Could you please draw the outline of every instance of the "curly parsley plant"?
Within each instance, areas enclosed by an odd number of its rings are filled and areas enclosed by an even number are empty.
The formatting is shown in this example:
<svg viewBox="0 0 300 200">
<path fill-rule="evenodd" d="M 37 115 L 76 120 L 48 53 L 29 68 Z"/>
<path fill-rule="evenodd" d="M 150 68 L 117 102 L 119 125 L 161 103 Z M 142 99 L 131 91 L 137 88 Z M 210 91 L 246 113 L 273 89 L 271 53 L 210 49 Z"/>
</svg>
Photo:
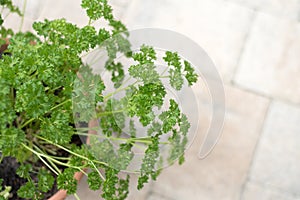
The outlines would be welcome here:
<svg viewBox="0 0 300 200">
<path fill-rule="evenodd" d="M 167 160 L 172 165 L 176 159 L 181 164 L 184 160 L 184 152 L 187 142 L 187 136 L 190 126 L 187 116 L 182 112 L 176 100 L 166 98 L 167 92 L 165 81 L 175 90 L 181 90 L 184 84 L 190 86 L 197 81 L 198 76 L 189 62 L 183 59 L 175 52 L 166 52 L 163 59 L 167 67 L 162 73 L 156 65 L 157 53 L 153 47 L 144 45 L 137 51 L 131 51 L 126 27 L 112 15 L 112 9 L 106 0 L 82 0 L 81 5 L 89 18 L 88 24 L 82 28 L 63 19 L 47 20 L 33 23 L 34 32 L 15 32 L 2 26 L 6 16 L 0 15 L 0 24 L 1 44 L 6 44 L 9 39 L 8 49 L 1 53 L 0 69 L 0 152 L 2 157 L 14 157 L 21 164 L 16 173 L 20 177 L 26 179 L 27 183 L 18 189 L 17 196 L 27 199 L 43 199 L 46 192 L 50 191 L 55 183 L 58 189 L 67 190 L 67 194 L 76 194 L 77 181 L 74 177 L 75 172 L 80 172 L 87 176 L 87 181 L 90 189 L 102 191 L 99 195 L 108 200 L 117 200 L 126 199 L 128 192 L 130 173 L 125 177 L 121 178 L 120 174 L 128 169 L 134 157 L 134 149 L 139 149 L 143 154 L 138 172 L 139 176 L 137 188 L 141 189 L 151 178 L 155 180 L 159 173 L 163 160 L 160 150 L 161 146 L 168 145 L 169 149 Z M 91 66 L 82 62 L 83 55 L 100 47 L 105 47 L 108 57 L 104 69 L 111 74 L 110 79 L 115 89 L 109 93 L 105 93 L 107 88 L 100 74 L 93 74 Z M 77 124 L 85 124 L 96 119 L 102 134 L 91 134 L 91 127 L 86 127 L 77 128 Z M 0 0 L 2 8 L 23 16 L 19 9 L 13 6 L 11 0 Z M 134 63 L 126 71 L 122 63 L 116 61 L 117 54 L 122 54 Z M 75 136 L 88 136 L 90 144 L 75 144 L 73 140 Z M 91 25 L 98 20 L 105 20 L 109 27 L 97 29 Z M 8 199 L 10 186 L 8 185 L 0 190 L 0 199 Z M 137 127 L 138 123 L 147 129 L 146 136 L 141 137 Z M 44 167 L 37 169 L 33 163 L 42 162 Z M 36 181 L 32 178 L 33 174 L 38 177 Z M 167 109 L 163 109 L 164 105 L 168 105 Z M 125 135 L 125 126 L 128 130 Z M 119 93 L 124 95 L 116 97 Z"/>
</svg>

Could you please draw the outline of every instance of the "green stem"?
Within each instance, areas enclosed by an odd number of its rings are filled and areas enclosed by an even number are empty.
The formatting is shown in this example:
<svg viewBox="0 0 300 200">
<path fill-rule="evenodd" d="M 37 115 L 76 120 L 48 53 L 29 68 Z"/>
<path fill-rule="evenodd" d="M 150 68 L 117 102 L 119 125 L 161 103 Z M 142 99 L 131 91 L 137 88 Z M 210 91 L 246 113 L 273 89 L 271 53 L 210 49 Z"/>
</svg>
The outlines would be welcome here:
<svg viewBox="0 0 300 200">
<path fill-rule="evenodd" d="M 139 143 L 151 144 L 152 143 L 151 138 L 151 137 L 132 138 L 121 138 L 113 137 L 109 137 L 98 135 L 86 133 L 79 132 L 75 132 L 75 134 L 85 136 L 96 137 L 98 138 L 111 140 L 120 141 L 131 142 L 131 141 Z M 160 142 L 160 144 L 169 144 L 169 142 Z"/>
<path fill-rule="evenodd" d="M 58 172 L 57 172 L 43 159 L 41 154 L 32 149 L 26 145 L 22 143 L 22 146 L 26 148 L 28 150 L 33 153 L 47 166 L 51 171 L 57 175 L 58 175 Z"/>
<path fill-rule="evenodd" d="M 169 78 L 171 76 L 161 76 L 158 78 Z"/>
<path fill-rule="evenodd" d="M 31 118 L 31 119 L 27 121 L 23 124 L 20 126 L 20 129 L 24 128 L 24 127 L 30 123 L 35 120 L 35 118 Z"/>
<path fill-rule="evenodd" d="M 56 171 L 44 160 L 43 159 L 42 157 L 45 157 L 48 161 L 51 160 L 53 162 L 62 166 L 66 166 L 67 167 L 76 169 L 80 171 L 86 175 L 88 175 L 81 169 L 85 166 L 79 167 L 70 165 L 59 161 L 55 159 L 44 153 L 40 153 L 32 149 L 26 145 L 22 143 L 23 146 L 27 149 L 33 153 L 38 156 L 38 158 L 42 160 L 47 167 L 57 175 L 58 175 Z M 56 167 L 55 166 L 56 170 L 58 170 L 58 171 L 60 170 Z"/>
<path fill-rule="evenodd" d="M 70 99 L 68 99 L 55 106 L 50 109 L 50 111 L 51 111 L 69 102 L 70 101 L 72 100 Z M 20 129 L 24 128 L 24 127 L 36 119 L 34 118 L 32 118 L 30 119 L 20 126 Z"/>
<path fill-rule="evenodd" d="M 92 161 L 90 159 L 86 157 L 76 153 L 60 145 L 54 143 L 49 140 L 46 139 L 40 136 L 36 135 L 34 136 L 49 143 L 50 144 L 51 144 L 60 148 L 71 154 L 83 159 L 88 161 Z M 104 162 L 100 162 L 100 161 L 95 160 L 93 161 L 99 164 L 103 164 L 102 165 L 108 166 L 108 164 Z"/>
<path fill-rule="evenodd" d="M 50 111 L 51 111 L 57 108 L 58 107 L 59 107 L 65 104 L 70 101 L 72 100 L 69 99 L 51 108 Z M 20 128 L 21 130 L 23 128 L 30 123 L 36 119 L 34 118 L 32 118 L 30 119 L 21 125 Z"/>
<path fill-rule="evenodd" d="M 112 114 L 125 112 L 126 110 L 127 109 L 122 109 L 120 110 L 116 110 L 108 112 L 102 112 L 97 114 L 97 117 L 99 117 Z"/>
<path fill-rule="evenodd" d="M 47 91 L 51 92 L 56 90 L 64 86 L 59 86 L 50 90 L 50 86 L 49 88 L 45 88 L 45 91 Z"/>
<path fill-rule="evenodd" d="M 59 175 L 61 172 L 58 168 L 52 161 L 52 160 L 47 157 L 46 159 L 47 159 L 50 164 L 51 166 L 52 164 L 52 166 L 58 173 Z M 45 154 L 44 152 L 35 145 L 34 146 L 40 153 Z"/>
<path fill-rule="evenodd" d="M 106 180 L 99 170 L 97 168 L 93 162 L 91 161 L 90 161 L 94 168 L 97 172 L 101 178 L 102 179 L 105 181 Z"/>
<path fill-rule="evenodd" d="M 76 199 L 76 200 L 80 200 L 79 196 L 75 193 L 74 196 Z"/>
<path fill-rule="evenodd" d="M 169 66 L 168 65 L 160 75 L 161 76 L 168 70 Z"/>
<path fill-rule="evenodd" d="M 32 78 L 38 74 L 38 70 L 37 70 L 31 75 L 29 76 Z"/>
<path fill-rule="evenodd" d="M 59 160 L 64 160 L 68 161 L 71 159 L 68 157 L 60 157 L 54 156 L 50 156 L 51 158 Z"/>
<path fill-rule="evenodd" d="M 81 59 L 85 57 L 91 53 L 101 48 L 94 48 L 96 49 L 92 49 L 91 51 L 85 53 L 80 56 Z"/>
<path fill-rule="evenodd" d="M 10 12 L 6 14 L 3 19 L 5 21 L 7 18 L 11 13 Z"/>
<path fill-rule="evenodd" d="M 134 83 L 129 86 L 124 87 L 123 88 L 121 87 L 122 85 L 116 90 L 114 92 L 107 94 L 109 95 L 104 96 L 104 101 L 105 101 L 112 96 L 117 93 L 121 91 L 123 91 L 129 88 L 130 88 L 130 86 L 134 86 L 135 84 L 139 82 L 140 81 L 135 81 Z"/>
<path fill-rule="evenodd" d="M 20 25 L 19 30 L 21 33 L 21 31 L 23 27 L 25 15 L 26 6 L 27 4 L 27 0 L 24 0 L 24 2 L 22 10 L 21 24 Z"/>
<path fill-rule="evenodd" d="M 71 99 L 68 99 L 55 106 L 50 109 L 50 111 L 51 111 L 67 103 L 71 101 Z"/>
<path fill-rule="evenodd" d="M 50 169 L 51 169 L 51 171 L 55 173 L 57 175 L 59 175 L 61 172 L 58 168 L 52 161 L 47 158 L 46 157 L 47 160 L 54 169 L 51 168 L 46 161 L 43 160 L 42 156 L 38 155 L 37 155 L 40 160 L 42 160 L 43 163 Z"/>
</svg>

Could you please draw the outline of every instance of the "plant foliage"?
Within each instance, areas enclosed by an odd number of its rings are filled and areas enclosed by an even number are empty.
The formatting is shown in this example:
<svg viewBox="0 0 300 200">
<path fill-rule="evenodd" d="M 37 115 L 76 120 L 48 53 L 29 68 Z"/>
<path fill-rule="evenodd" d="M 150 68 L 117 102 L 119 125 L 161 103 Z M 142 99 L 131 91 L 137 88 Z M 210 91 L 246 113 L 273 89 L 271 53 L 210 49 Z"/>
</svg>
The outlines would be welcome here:
<svg viewBox="0 0 300 200">
<path fill-rule="evenodd" d="M 167 90 L 162 80 L 167 79 L 169 83 L 175 90 L 180 90 L 185 83 L 190 86 L 197 81 L 198 76 L 189 62 L 183 59 L 175 52 L 167 51 L 163 58 L 168 67 L 162 74 L 155 63 L 158 57 L 154 48 L 143 44 L 138 52 L 131 52 L 125 26 L 112 15 L 112 7 L 104 0 L 82 0 L 81 5 L 90 19 L 86 26 L 80 27 L 64 19 L 46 20 L 33 23 L 34 32 L 15 32 L 4 27 L 5 16 L 0 15 L 0 24 L 1 44 L 7 44 L 7 37 L 9 41 L 8 48 L 1 53 L 0 68 L 0 154 L 5 157 L 10 156 L 14 157 L 22 164 L 17 172 L 18 176 L 29 180 L 18 191 L 18 196 L 27 199 L 43 199 L 45 193 L 51 190 L 56 181 L 57 188 L 67 190 L 68 194 L 76 193 L 77 181 L 74 177 L 75 172 L 82 172 L 88 177 L 87 181 L 90 189 L 103 191 L 99 195 L 108 200 L 121 200 L 127 198 L 130 176 L 121 179 L 120 173 L 128 168 L 134 156 L 134 148 L 142 147 L 144 154 L 139 172 L 138 189 L 142 188 L 150 179 L 156 179 L 163 163 L 160 148 L 167 144 L 170 148 L 168 160 L 171 165 L 178 158 L 180 165 L 184 160 L 183 154 L 187 143 L 187 135 L 190 125 L 186 116 L 181 110 L 175 99 L 166 100 Z M 104 67 L 111 75 L 111 80 L 115 88 L 113 92 L 105 95 L 106 86 L 100 75 L 93 74 L 90 66 L 82 63 L 82 55 L 100 47 L 105 47 L 108 55 L 108 59 Z M 74 123 L 87 122 L 96 118 L 99 119 L 99 125 L 103 133 L 101 141 L 98 135 L 90 135 L 85 130 L 77 131 Z M 116 61 L 117 53 L 122 53 L 134 63 L 128 69 L 129 76 L 133 83 L 126 85 L 124 68 L 122 63 Z M 23 17 L 23 13 L 8 0 L 0 0 L 0 6 Z M 90 145 L 75 145 L 71 140 L 78 135 L 89 135 L 90 139 Z M 147 129 L 148 137 L 139 137 L 136 126 L 138 122 Z M 110 27 L 97 29 L 92 26 L 93 22 L 105 19 Z M 0 188 L 0 199 L 6 199 L 9 192 L 9 186 Z M 32 163 L 41 160 L 46 165 L 35 172 Z M 57 151 L 63 151 L 70 156 L 57 156 Z M 129 127 L 129 137 L 124 136 L 125 127 Z M 115 98 L 115 94 L 124 92 L 122 98 Z M 37 173 L 38 182 L 33 181 L 32 176 Z M 79 116 L 74 119 L 74 110 L 78 111 Z M 162 111 L 163 105 L 167 105 L 168 110 Z M 167 142 L 162 142 L 162 137 L 168 137 Z M 88 173 L 84 170 L 88 168 L 92 170 Z"/>
</svg>

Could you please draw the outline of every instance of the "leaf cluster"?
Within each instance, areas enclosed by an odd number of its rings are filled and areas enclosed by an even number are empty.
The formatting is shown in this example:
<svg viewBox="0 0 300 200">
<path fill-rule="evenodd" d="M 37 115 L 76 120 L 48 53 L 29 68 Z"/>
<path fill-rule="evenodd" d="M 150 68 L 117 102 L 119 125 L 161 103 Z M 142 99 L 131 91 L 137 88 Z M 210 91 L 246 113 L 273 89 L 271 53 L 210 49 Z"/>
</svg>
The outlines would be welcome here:
<svg viewBox="0 0 300 200">
<path fill-rule="evenodd" d="M 187 118 L 174 99 L 167 100 L 167 87 L 162 80 L 167 78 L 171 87 L 180 90 L 186 81 L 189 86 L 197 81 L 198 76 L 190 63 L 182 58 L 175 52 L 166 52 L 164 59 L 168 66 L 166 70 L 167 74 L 161 73 L 156 64 L 158 57 L 154 48 L 143 44 L 137 53 L 131 51 L 126 27 L 112 15 L 112 9 L 106 0 L 82 0 L 81 7 L 86 10 L 89 21 L 86 26 L 80 27 L 64 19 L 46 20 L 33 23 L 34 32 L 14 32 L 2 26 L 4 18 L 0 17 L 0 38 L 9 38 L 9 44 L 0 60 L 0 149 L 2 156 L 14 156 L 21 164 L 17 172 L 18 176 L 27 179 L 27 183 L 18 190 L 18 196 L 25 199 L 43 199 L 45 193 L 51 190 L 56 181 L 58 189 L 67 190 L 68 195 L 76 193 L 77 181 L 74 177 L 75 173 L 80 172 L 88 177 L 87 181 L 91 190 L 101 190 L 100 194 L 104 199 L 113 200 L 123 200 L 128 196 L 130 175 L 121 179 L 121 173 L 127 170 L 134 158 L 134 148 L 140 148 L 144 154 L 139 171 L 138 189 L 142 188 L 150 179 L 156 179 L 164 162 L 161 153 L 161 147 L 165 145 L 169 147 L 168 163 L 173 164 L 178 158 L 180 165 L 184 160 L 183 154 L 187 143 L 187 136 L 190 125 Z M 105 47 L 108 57 L 104 67 L 111 75 L 111 81 L 114 86 L 114 92 L 104 95 L 107 86 L 100 75 L 93 73 L 91 66 L 82 63 L 82 57 L 86 52 Z M 126 85 L 123 63 L 115 61 L 119 53 L 123 54 L 131 61 L 135 63 L 128 68 L 129 78 L 134 82 Z M 90 128 L 75 129 L 77 124 L 86 123 L 96 119 L 100 122 L 98 134 L 90 135 Z M 10 0 L 0 0 L 0 5 L 23 16 Z M 74 137 L 89 136 L 90 145 L 82 144 L 74 144 Z M 106 20 L 110 28 L 101 28 L 97 30 L 92 24 L 97 20 Z M 141 138 L 137 124 L 144 126 L 147 131 L 147 136 Z M 45 166 L 37 169 L 31 164 L 38 161 L 43 162 Z M 5 193 L 0 192 L 0 199 L 7 194 L 8 189 Z M 114 94 L 122 94 L 120 98 L 116 98 Z M 84 170 L 88 168 L 92 171 L 88 173 Z M 161 141 L 164 136 L 168 141 Z M 38 180 L 34 181 L 34 174 Z M 162 109 L 168 106 L 167 110 Z"/>
<path fill-rule="evenodd" d="M 177 90 L 179 90 L 182 88 L 184 81 L 185 78 L 189 86 L 193 85 L 197 80 L 198 76 L 194 69 L 188 61 L 184 60 L 183 63 L 180 57 L 177 52 L 172 52 L 168 51 L 167 50 L 165 58 L 164 56 L 163 58 L 167 63 L 169 67 L 170 85 Z"/>
</svg>

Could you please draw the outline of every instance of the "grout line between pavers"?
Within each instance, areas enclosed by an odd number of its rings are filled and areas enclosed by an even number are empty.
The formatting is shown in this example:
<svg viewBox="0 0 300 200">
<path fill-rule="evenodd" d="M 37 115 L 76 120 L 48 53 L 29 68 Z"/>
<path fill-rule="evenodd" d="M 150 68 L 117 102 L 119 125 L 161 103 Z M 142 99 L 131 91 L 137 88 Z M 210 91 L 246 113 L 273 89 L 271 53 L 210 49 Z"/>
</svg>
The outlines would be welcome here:
<svg viewBox="0 0 300 200">
<path fill-rule="evenodd" d="M 264 8 L 262 8 L 258 6 L 248 4 L 244 2 L 241 2 L 233 0 L 222 0 L 225 2 L 236 5 L 253 10 L 255 10 L 261 13 L 270 15 L 274 17 L 283 19 L 295 22 L 300 22 L 300 0 L 298 0 L 298 6 L 297 4 L 298 10 L 299 11 L 295 14 L 298 16 L 294 17 L 290 17 L 285 15 L 284 12 L 280 14 L 277 13 L 273 11 L 269 11 Z"/>
<path fill-rule="evenodd" d="M 259 137 L 256 143 L 254 148 L 254 152 L 250 163 L 249 166 L 248 172 L 247 172 L 245 180 L 243 184 L 242 185 L 239 195 L 239 200 L 243 200 L 243 195 L 245 191 L 247 183 L 250 181 L 250 177 L 251 175 L 253 166 L 256 159 L 258 155 L 258 149 L 261 143 L 262 138 L 264 134 L 263 134 L 266 127 L 266 122 L 268 118 L 270 110 L 271 107 L 274 102 L 274 99 L 270 99 L 267 107 L 265 113 L 263 120 L 263 122 L 259 131 Z"/>
<path fill-rule="evenodd" d="M 228 85 L 242 90 L 256 95 L 270 100 L 279 101 L 284 103 L 287 104 L 297 107 L 300 107 L 300 102 L 298 103 L 294 102 L 284 98 L 280 97 L 273 96 L 266 94 L 262 92 L 251 89 L 239 84 L 233 83 L 227 83 Z"/>
<path fill-rule="evenodd" d="M 258 14 L 258 11 L 255 9 L 253 9 L 253 13 L 251 17 L 251 20 L 249 24 L 249 27 L 243 41 L 243 44 L 241 48 L 240 53 L 237 60 L 235 68 L 234 68 L 230 82 L 233 86 L 235 83 L 235 79 L 237 75 L 241 62 L 242 59 L 245 52 L 246 48 L 247 45 L 251 34 L 254 26 L 254 23 Z"/>
<path fill-rule="evenodd" d="M 150 192 L 150 196 L 149 197 L 148 195 L 146 200 L 148 200 L 151 196 L 151 195 L 155 195 L 155 197 L 160 197 L 164 199 L 165 200 L 176 200 L 174 198 L 167 196 L 163 194 L 152 191 Z"/>
<path fill-rule="evenodd" d="M 298 0 L 298 14 L 297 12 L 298 16 L 297 18 L 299 19 L 296 21 L 300 22 L 300 0 Z"/>
<path fill-rule="evenodd" d="M 150 186 L 149 184 L 149 189 L 147 193 L 146 194 L 146 199 L 143 200 L 147 200 L 153 195 L 159 196 L 164 198 L 165 199 L 170 200 L 174 200 L 172 197 L 168 196 L 165 195 L 158 192 L 154 191 L 154 186 L 155 182 L 153 181 L 149 182 Z"/>
<path fill-rule="evenodd" d="M 298 193 L 287 191 L 289 190 L 285 190 L 281 188 L 271 184 L 266 184 L 260 181 L 254 180 L 250 181 L 254 184 L 261 186 L 262 188 L 266 188 L 270 190 L 271 191 L 275 192 L 279 192 L 284 195 L 287 196 L 294 198 L 300 199 L 298 198 L 300 197 Z"/>
</svg>

